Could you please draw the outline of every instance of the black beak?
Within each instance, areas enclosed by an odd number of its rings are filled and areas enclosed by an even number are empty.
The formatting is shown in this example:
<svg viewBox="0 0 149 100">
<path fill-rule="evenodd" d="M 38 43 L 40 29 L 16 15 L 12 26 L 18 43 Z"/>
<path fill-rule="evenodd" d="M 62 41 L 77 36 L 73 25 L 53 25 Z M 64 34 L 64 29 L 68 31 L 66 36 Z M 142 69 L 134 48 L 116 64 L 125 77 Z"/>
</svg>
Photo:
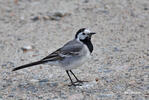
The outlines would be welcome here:
<svg viewBox="0 0 149 100">
<path fill-rule="evenodd" d="M 92 35 L 97 34 L 95 32 L 91 32 L 93 33 L 89 33 Z"/>
<path fill-rule="evenodd" d="M 90 34 L 89 32 L 88 38 L 91 39 L 92 35 L 97 34 L 95 32 L 91 32 Z"/>
</svg>

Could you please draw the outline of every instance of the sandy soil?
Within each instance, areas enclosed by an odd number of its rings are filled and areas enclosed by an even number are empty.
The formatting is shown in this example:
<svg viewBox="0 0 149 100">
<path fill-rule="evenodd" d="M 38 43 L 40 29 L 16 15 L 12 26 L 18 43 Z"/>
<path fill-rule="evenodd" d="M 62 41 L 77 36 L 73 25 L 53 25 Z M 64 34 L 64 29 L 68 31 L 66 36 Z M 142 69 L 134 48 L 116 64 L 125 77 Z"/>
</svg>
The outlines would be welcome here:
<svg viewBox="0 0 149 100">
<path fill-rule="evenodd" d="M 145 100 L 149 99 L 149 0 L 0 0 L 0 100 L 110 100 Z M 10 71 L 15 67 L 34 61 L 38 60 L 46 56 L 53 51 L 57 49 L 68 41 L 74 38 L 76 31 L 82 27 L 86 27 L 98 34 L 92 39 L 95 48 L 91 60 L 78 69 L 74 70 L 77 76 L 83 80 L 88 80 L 89 82 L 79 87 L 68 87 L 69 82 L 70 82 L 64 70 L 61 70 L 60 67 L 43 65 L 25 69 L 15 72 Z M 20 48 L 26 46 L 33 46 L 32 50 L 25 52 Z"/>
</svg>

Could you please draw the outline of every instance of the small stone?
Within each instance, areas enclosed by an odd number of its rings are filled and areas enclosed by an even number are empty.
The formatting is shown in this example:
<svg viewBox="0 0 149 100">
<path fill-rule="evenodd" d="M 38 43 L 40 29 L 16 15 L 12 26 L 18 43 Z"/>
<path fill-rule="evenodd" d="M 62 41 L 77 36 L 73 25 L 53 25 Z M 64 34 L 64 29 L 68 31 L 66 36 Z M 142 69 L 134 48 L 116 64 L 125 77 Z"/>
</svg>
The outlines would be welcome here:
<svg viewBox="0 0 149 100">
<path fill-rule="evenodd" d="M 25 46 L 21 48 L 23 50 L 24 54 L 25 52 L 33 50 L 33 47 L 29 45 L 27 46 Z"/>
<path fill-rule="evenodd" d="M 59 17 L 63 17 L 65 15 L 60 12 L 56 12 L 55 11 L 54 16 Z"/>
<path fill-rule="evenodd" d="M 106 82 L 109 83 L 113 82 L 114 81 L 110 78 L 105 78 Z"/>
<path fill-rule="evenodd" d="M 53 20 L 54 20 L 58 21 L 62 18 L 58 17 L 51 16 L 50 19 Z"/>
<path fill-rule="evenodd" d="M 99 80 L 99 78 L 95 78 L 95 81 L 98 82 Z"/>
<path fill-rule="evenodd" d="M 54 87 L 58 86 L 58 83 L 50 83 L 50 86 Z"/>
<path fill-rule="evenodd" d="M 51 18 L 48 16 L 43 16 L 44 21 L 45 20 L 49 20 Z"/>
<path fill-rule="evenodd" d="M 33 84 L 38 82 L 40 80 L 35 79 L 31 79 L 30 82 L 33 83 Z"/>
<path fill-rule="evenodd" d="M 44 80 L 40 80 L 39 83 L 40 86 L 43 86 L 47 84 L 49 80 L 47 79 L 42 79 Z"/>
<path fill-rule="evenodd" d="M 145 6 L 144 10 L 148 10 L 147 6 L 146 8 Z"/>
<path fill-rule="evenodd" d="M 143 25 L 139 25 L 140 28 L 141 26 L 141 28 L 145 26 Z"/>
<path fill-rule="evenodd" d="M 18 0 L 14 0 L 14 3 L 17 4 L 18 4 Z"/>
<path fill-rule="evenodd" d="M 43 99 L 43 97 L 39 96 L 38 99 Z"/>
<path fill-rule="evenodd" d="M 15 95 L 11 94 L 7 97 L 15 97 L 13 96 Z"/>
<path fill-rule="evenodd" d="M 63 17 L 66 16 L 70 16 L 72 14 L 68 13 L 56 12 L 54 13 L 48 13 L 48 16 L 46 16 L 42 17 L 46 20 L 49 19 L 53 20 L 58 21 Z"/>
<path fill-rule="evenodd" d="M 114 47 L 113 52 L 119 52 L 120 50 L 116 47 Z"/>
<path fill-rule="evenodd" d="M 18 41 L 22 40 L 19 36 L 17 39 Z"/>
<path fill-rule="evenodd" d="M 39 17 L 41 16 L 36 16 L 34 17 L 30 20 L 37 21 L 42 18 Z"/>
<path fill-rule="evenodd" d="M 90 1 L 88 0 L 84 0 L 84 3 L 88 3 Z"/>
<path fill-rule="evenodd" d="M 27 88 L 26 86 L 27 91 L 36 92 L 39 90 L 34 86 L 28 86 Z"/>
<path fill-rule="evenodd" d="M 48 82 L 50 80 L 46 79 L 43 79 L 38 82 Z"/>
</svg>

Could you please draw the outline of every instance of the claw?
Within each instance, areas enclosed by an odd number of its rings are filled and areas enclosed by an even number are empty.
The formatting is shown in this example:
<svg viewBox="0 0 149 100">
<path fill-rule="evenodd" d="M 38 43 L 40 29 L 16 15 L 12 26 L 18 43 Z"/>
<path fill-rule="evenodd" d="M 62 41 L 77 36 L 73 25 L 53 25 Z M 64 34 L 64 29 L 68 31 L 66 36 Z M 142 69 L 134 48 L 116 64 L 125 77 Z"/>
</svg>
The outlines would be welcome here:
<svg viewBox="0 0 149 100">
<path fill-rule="evenodd" d="M 69 85 L 67 86 L 83 86 L 80 84 L 74 84 L 77 82 L 74 82 Z"/>
<path fill-rule="evenodd" d="M 73 83 L 81 83 L 88 82 L 88 81 L 77 80 L 77 81 Z"/>
</svg>

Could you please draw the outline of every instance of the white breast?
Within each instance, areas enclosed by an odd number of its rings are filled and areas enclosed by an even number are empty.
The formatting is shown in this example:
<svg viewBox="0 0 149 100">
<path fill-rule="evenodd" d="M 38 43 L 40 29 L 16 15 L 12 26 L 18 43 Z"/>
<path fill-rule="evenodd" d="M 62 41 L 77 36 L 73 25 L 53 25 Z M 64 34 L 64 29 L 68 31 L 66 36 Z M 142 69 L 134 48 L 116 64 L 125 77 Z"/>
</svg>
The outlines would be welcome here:
<svg viewBox="0 0 149 100">
<path fill-rule="evenodd" d="M 75 65 L 78 66 L 78 67 L 87 62 L 87 61 L 91 56 L 90 57 L 90 52 L 87 46 L 85 44 L 84 47 L 81 52 L 80 55 L 82 56 L 79 60 L 75 62 Z"/>
<path fill-rule="evenodd" d="M 81 66 L 82 65 L 87 62 L 88 58 L 90 58 L 90 52 L 87 46 L 85 44 L 83 48 L 82 50 L 83 51 L 81 51 L 79 56 L 81 56 L 79 58 L 71 62 L 71 64 L 67 66 L 63 66 L 63 67 L 65 70 L 69 70 L 74 69 Z"/>
</svg>

